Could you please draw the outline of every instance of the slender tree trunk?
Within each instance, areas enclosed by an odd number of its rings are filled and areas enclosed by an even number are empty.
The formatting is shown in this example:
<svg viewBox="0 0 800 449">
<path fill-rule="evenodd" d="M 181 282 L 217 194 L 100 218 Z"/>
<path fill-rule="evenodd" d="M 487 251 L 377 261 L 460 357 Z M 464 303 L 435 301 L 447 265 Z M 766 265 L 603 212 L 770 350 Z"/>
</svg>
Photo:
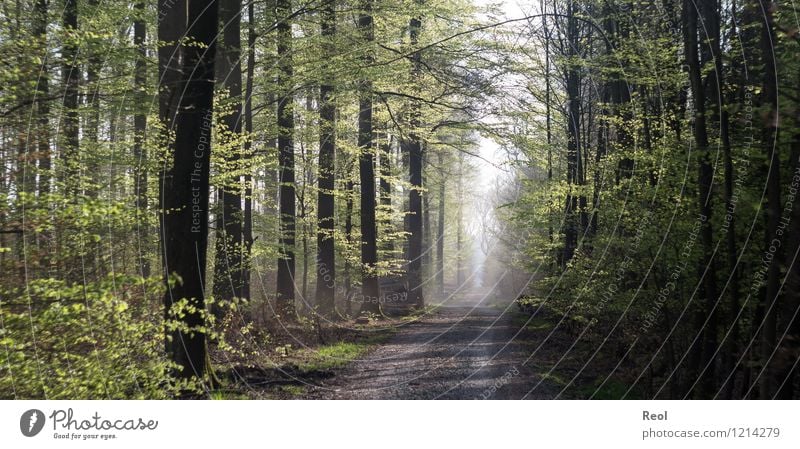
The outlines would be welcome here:
<svg viewBox="0 0 800 449">
<path fill-rule="evenodd" d="M 87 103 L 89 107 L 86 125 L 83 132 L 85 141 L 93 145 L 93 151 L 84 153 L 80 158 L 82 162 L 82 170 L 87 171 L 88 185 L 84 186 L 84 191 L 87 196 L 93 198 L 97 197 L 100 178 L 100 168 L 98 162 L 98 157 L 102 157 L 99 142 L 100 108 L 100 85 L 99 80 L 102 61 L 101 56 L 96 49 L 86 46 L 89 53 L 87 69 L 87 80 L 88 96 Z M 89 0 L 87 3 L 89 7 L 89 14 L 95 15 L 99 14 L 98 8 L 99 0 Z"/>
<path fill-rule="evenodd" d="M 382 232 L 387 233 L 393 231 L 392 206 L 392 190 L 391 186 L 392 166 L 391 160 L 392 154 L 391 138 L 385 133 L 383 133 L 379 142 L 380 156 L 380 174 L 379 189 L 380 207 L 386 215 L 386 219 L 382 222 Z M 394 252 L 394 244 L 392 239 L 387 239 L 384 248 L 390 254 Z"/>
<path fill-rule="evenodd" d="M 253 131 L 252 106 L 255 64 L 255 47 L 256 39 L 254 2 L 248 2 L 248 45 L 247 68 L 247 78 L 245 92 L 244 114 L 245 130 L 247 137 L 244 143 L 244 154 L 247 159 L 246 166 L 247 171 L 244 177 L 244 196 L 243 229 L 242 271 L 242 297 L 249 300 L 251 296 L 250 288 L 252 247 L 254 242 L 253 231 L 253 182 L 251 161 L 252 157 L 252 135 Z"/>
<path fill-rule="evenodd" d="M 423 218 L 422 213 L 422 186 L 423 152 L 419 131 L 421 115 L 419 101 L 413 101 L 412 108 L 408 147 L 409 157 L 409 178 L 411 186 L 409 194 L 408 236 L 409 254 L 408 282 L 409 286 L 409 303 L 418 307 L 424 307 L 424 301 L 421 267 L 422 259 Z M 421 23 L 421 18 L 415 17 L 410 20 L 410 36 L 412 48 L 417 46 Z M 421 62 L 421 54 L 420 50 L 415 50 L 412 56 L 412 80 L 418 80 L 420 76 Z"/>
<path fill-rule="evenodd" d="M 37 84 L 37 98 L 36 107 L 38 126 L 37 135 L 38 183 L 37 191 L 40 196 L 50 193 L 50 180 L 51 160 L 49 122 L 50 109 L 48 96 L 49 92 L 49 75 L 47 55 L 48 51 L 47 42 L 48 8 L 48 0 L 36 0 L 34 6 L 35 10 L 34 33 L 37 37 L 41 46 L 42 56 L 42 63 L 39 78 Z"/>
<path fill-rule="evenodd" d="M 552 185 L 553 172 L 552 163 L 552 124 L 551 101 L 551 81 L 550 72 L 551 68 L 550 57 L 551 46 L 550 41 L 550 30 L 548 26 L 547 0 L 542 0 L 541 3 L 543 27 L 545 35 L 545 40 L 544 44 L 545 50 L 545 98 L 546 120 L 547 158 L 547 170 L 548 190 Z M 554 231 L 552 221 L 552 209 L 549 205 L 548 200 L 548 232 L 549 242 L 552 244 L 554 240 Z"/>
<path fill-rule="evenodd" d="M 345 187 L 346 202 L 345 211 L 345 238 L 348 250 L 352 247 L 353 213 L 353 205 L 354 184 L 352 177 L 352 172 L 349 168 L 346 174 L 347 180 Z M 348 317 L 352 315 L 352 279 L 350 258 L 345 256 L 344 271 L 344 281 L 346 297 L 346 313 Z"/>
<path fill-rule="evenodd" d="M 432 248 L 432 234 L 430 212 L 430 192 L 428 189 L 428 181 L 429 181 L 425 168 L 426 162 L 423 158 L 423 186 L 426 190 L 423 195 L 422 199 L 423 219 L 423 239 L 422 246 L 423 250 L 422 263 L 422 271 L 425 277 L 428 277 L 431 264 Z"/>
<path fill-rule="evenodd" d="M 445 227 L 444 223 L 445 217 L 446 193 L 446 177 L 444 173 L 444 156 L 441 150 L 438 154 L 438 162 L 441 173 L 439 183 L 437 233 L 436 244 L 436 263 L 436 281 L 438 296 L 444 297 L 444 246 L 445 238 L 444 231 Z"/>
<path fill-rule="evenodd" d="M 684 4 L 686 19 L 686 53 L 694 110 L 694 135 L 699 164 L 698 177 L 698 199 L 701 224 L 700 232 L 702 247 L 702 254 L 698 270 L 698 274 L 702 284 L 701 304 L 695 316 L 695 329 L 702 334 L 700 340 L 694 345 L 690 359 L 691 371 L 699 375 L 703 371 L 699 384 L 698 395 L 705 396 L 714 393 L 715 363 L 713 359 L 717 345 L 717 322 L 716 303 L 717 297 L 716 274 L 713 257 L 714 248 L 711 221 L 713 168 L 709 160 L 709 143 L 706 124 L 706 96 L 701 76 L 701 62 L 698 55 L 698 13 L 695 3 L 688 0 Z"/>
<path fill-rule="evenodd" d="M 567 149 L 567 174 L 568 192 L 565 203 L 564 236 L 564 249 L 561 263 L 563 268 L 571 260 L 577 247 L 578 237 L 578 219 L 576 215 L 578 207 L 578 196 L 574 192 L 575 186 L 580 184 L 580 150 L 579 146 L 580 138 L 580 81 L 578 71 L 574 61 L 570 61 L 566 76 L 567 110 L 567 131 L 568 136 Z M 571 0 L 568 5 L 567 16 L 567 37 L 569 48 L 568 52 L 571 59 L 577 55 L 578 37 L 578 28 L 574 8 L 574 4 Z"/>
<path fill-rule="evenodd" d="M 463 222 L 463 155 L 459 153 L 458 158 L 457 189 L 456 194 L 457 207 L 456 226 L 456 288 L 460 289 L 465 280 L 463 270 L 463 232 L 462 228 Z"/>
<path fill-rule="evenodd" d="M 62 73 L 64 92 L 62 104 L 64 109 L 63 117 L 63 139 L 61 149 L 61 161 L 63 168 L 61 181 L 64 186 L 64 191 L 71 201 L 75 201 L 80 187 L 79 138 L 78 91 L 81 74 L 77 63 L 78 47 L 78 15 L 77 0 L 65 0 L 63 15 L 63 26 L 68 36 L 63 46 L 62 53 L 63 62 Z"/>
<path fill-rule="evenodd" d="M 362 301 L 361 312 L 380 313 L 380 289 L 376 270 L 377 256 L 377 242 L 375 175 L 374 169 L 375 163 L 374 151 L 372 143 L 373 134 L 372 99 L 372 81 L 365 78 L 360 81 L 359 90 L 358 140 L 359 152 L 359 166 L 361 190 L 361 260 L 363 273 L 362 280 Z M 363 2 L 358 24 L 364 42 L 367 47 L 364 62 L 369 67 L 374 61 L 372 46 L 374 38 L 372 11 L 372 0 L 367 0 Z"/>
<path fill-rule="evenodd" d="M 795 384 L 800 368 L 796 355 L 800 352 L 800 234 L 796 231 L 788 233 L 786 248 L 787 270 L 783 306 L 781 310 L 784 319 L 780 329 L 787 335 L 781 340 L 778 355 L 781 361 L 777 364 L 776 375 L 777 386 L 776 399 L 795 399 L 797 393 Z M 795 189 L 800 188 L 800 128 L 797 127 L 800 122 L 800 109 L 795 109 L 795 115 L 794 119 L 795 127 L 790 146 L 790 186 Z M 796 195 L 792 206 L 791 217 L 791 223 L 800 223 L 800 195 Z M 800 87 L 800 70 L 797 74 L 796 86 Z"/>
<path fill-rule="evenodd" d="M 713 63 L 714 71 L 708 76 L 707 84 L 711 93 L 710 97 L 712 110 L 711 119 L 717 124 L 720 131 L 720 141 L 723 152 L 724 180 L 724 198 L 726 206 L 726 213 L 723 228 L 727 228 L 725 234 L 727 261 L 730 278 L 728 287 L 730 298 L 728 314 L 730 330 L 722 355 L 722 376 L 726 376 L 734 369 L 735 357 L 738 352 L 739 333 L 736 318 L 740 308 L 740 293 L 735 224 L 735 213 L 736 205 L 733 188 L 733 166 L 731 150 L 729 114 L 725 102 L 725 84 L 722 60 L 720 27 L 721 23 L 720 13 L 716 2 L 702 4 L 701 10 L 707 37 L 703 46 L 705 64 Z M 732 398 L 734 381 L 731 375 L 731 380 L 725 387 L 725 398 Z"/>
<path fill-rule="evenodd" d="M 242 227 L 241 180 L 238 175 L 230 179 L 225 179 L 218 188 L 219 208 L 216 226 L 216 245 L 213 291 L 215 299 L 220 304 L 232 301 L 243 296 L 242 291 L 244 283 L 242 269 Z M 223 49 L 218 56 L 218 62 L 222 65 L 220 72 L 222 88 L 227 91 L 231 113 L 225 116 L 223 122 L 232 139 L 239 139 L 242 131 L 242 80 L 241 57 L 241 0 L 219 0 L 219 9 L 220 23 L 222 27 Z M 224 168 L 238 172 L 241 158 L 241 152 L 237 142 L 237 148 L 230 148 L 224 154 Z M 213 308 L 216 313 L 220 312 L 219 305 Z"/>
<path fill-rule="evenodd" d="M 147 81 L 146 64 L 146 42 L 145 3 L 140 0 L 134 5 L 136 16 L 134 22 L 134 45 L 136 46 L 137 56 L 134 69 L 134 95 L 136 99 L 136 109 L 134 115 L 134 137 L 133 145 L 134 169 L 136 204 L 136 232 L 138 248 L 138 267 L 140 274 L 144 277 L 150 276 L 150 266 L 148 258 L 150 247 L 149 243 L 151 232 L 147 225 L 148 197 L 147 156 L 144 144 L 147 126 L 147 116 L 143 106 L 146 102 L 146 85 Z"/>
<path fill-rule="evenodd" d="M 174 278 L 174 283 L 167 280 L 167 289 L 164 300 L 167 317 L 175 303 L 186 299 L 188 308 L 171 318 L 180 322 L 180 327 L 170 332 L 167 342 L 168 353 L 179 368 L 177 375 L 183 378 L 206 376 L 207 366 L 204 311 L 205 307 L 204 295 L 206 258 L 208 239 L 209 173 L 212 127 L 214 80 L 214 63 L 218 18 L 216 0 L 187 0 L 186 19 L 191 26 L 186 29 L 186 36 L 189 42 L 202 44 L 183 46 L 182 53 L 180 95 L 174 115 L 175 143 L 170 166 L 165 176 L 162 194 L 165 212 L 162 221 L 164 241 L 164 272 Z M 180 14 L 175 7 L 165 14 Z M 169 38 L 160 34 L 159 39 L 165 42 Z M 170 95 L 165 90 L 161 95 Z"/>
<path fill-rule="evenodd" d="M 336 106 L 333 100 L 335 80 L 329 67 L 326 67 L 325 80 L 320 86 L 320 146 L 318 159 L 318 192 L 317 219 L 318 223 L 317 242 L 317 269 L 316 300 L 320 313 L 326 316 L 331 316 L 335 308 L 335 286 L 336 278 L 335 255 L 335 206 L 334 193 L 335 185 L 336 131 Z M 321 30 L 324 41 L 322 45 L 328 60 L 333 57 L 335 45 L 333 41 L 336 34 L 336 19 L 335 2 L 329 2 L 323 7 Z"/>
<path fill-rule="evenodd" d="M 777 150 L 779 126 L 777 79 L 775 48 L 778 44 L 774 30 L 774 20 L 771 1 L 760 0 L 758 13 L 761 17 L 761 51 L 764 67 L 762 86 L 762 104 L 768 109 L 765 116 L 762 138 L 768 165 L 766 188 L 767 203 L 765 209 L 765 246 L 772 255 L 767 272 L 763 303 L 764 313 L 760 356 L 763 369 L 759 379 L 759 394 L 761 399 L 772 399 L 783 379 L 778 380 L 775 375 L 774 365 L 771 360 L 777 343 L 777 309 L 781 306 L 780 290 L 780 266 L 783 260 L 782 239 L 777 231 L 780 224 L 782 209 L 780 191 L 780 158 Z"/>
<path fill-rule="evenodd" d="M 296 221 L 294 158 L 293 80 L 292 45 L 291 23 L 289 17 L 291 13 L 291 0 L 277 0 L 277 16 L 279 21 L 277 28 L 277 44 L 279 75 L 278 83 L 281 90 L 277 111 L 279 134 L 278 138 L 279 154 L 279 171 L 280 223 L 279 254 L 277 278 L 277 288 L 278 314 L 288 319 L 295 319 L 295 237 Z"/>
</svg>

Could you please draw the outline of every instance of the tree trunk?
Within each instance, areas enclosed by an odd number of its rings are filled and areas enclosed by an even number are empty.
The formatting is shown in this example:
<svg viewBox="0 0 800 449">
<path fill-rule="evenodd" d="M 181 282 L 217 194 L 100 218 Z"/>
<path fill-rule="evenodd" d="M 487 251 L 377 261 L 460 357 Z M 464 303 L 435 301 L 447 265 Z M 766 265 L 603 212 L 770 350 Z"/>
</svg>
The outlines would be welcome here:
<svg viewBox="0 0 800 449">
<path fill-rule="evenodd" d="M 62 54 L 63 62 L 62 73 L 64 92 L 62 104 L 64 109 L 63 117 L 63 137 L 61 151 L 61 162 L 63 166 L 61 181 L 64 186 L 64 192 L 70 201 L 75 201 L 80 188 L 79 137 L 78 94 L 80 75 L 80 68 L 77 64 L 78 42 L 78 15 L 77 0 L 65 0 L 63 15 L 63 26 L 68 35 L 66 41 L 63 45 Z"/>
<path fill-rule="evenodd" d="M 380 207 L 386 215 L 386 219 L 382 222 L 382 232 L 387 233 L 393 231 L 392 206 L 392 190 L 391 186 L 392 166 L 391 160 L 392 152 L 391 138 L 384 132 L 379 142 L 380 156 L 380 174 L 379 189 Z M 394 251 L 393 239 L 387 239 L 384 248 L 391 255 Z"/>
<path fill-rule="evenodd" d="M 735 226 L 735 214 L 736 204 L 733 187 L 733 164 L 731 150 L 729 113 L 726 108 L 724 91 L 725 85 L 723 66 L 723 57 L 721 49 L 721 20 L 717 2 L 702 3 L 701 13 L 703 14 L 704 26 L 708 36 L 703 46 L 705 55 L 704 64 L 713 63 L 714 70 L 708 77 L 707 82 L 711 95 L 712 120 L 717 124 L 720 131 L 720 141 L 723 152 L 724 180 L 724 198 L 726 206 L 726 214 L 723 227 L 726 231 L 725 236 L 728 268 L 730 275 L 728 288 L 730 299 L 727 321 L 730 326 L 730 331 L 722 351 L 722 373 L 725 377 L 734 369 L 735 357 L 738 352 L 739 331 L 736 318 L 740 311 L 740 297 L 739 274 L 737 263 L 737 248 Z M 725 387 L 725 397 L 731 399 L 733 392 L 733 376 Z"/>
<path fill-rule="evenodd" d="M 147 116 L 143 106 L 147 103 L 146 92 L 147 75 L 146 70 L 146 42 L 145 3 L 140 0 L 134 5 L 136 16 L 134 22 L 134 46 L 136 46 L 137 56 L 134 69 L 134 94 L 136 101 L 136 109 L 134 115 L 134 136 L 133 147 L 136 205 L 136 232 L 138 248 L 138 267 L 140 274 L 144 277 L 150 276 L 150 265 L 148 259 L 150 248 L 149 242 L 151 233 L 147 226 L 147 182 L 147 156 L 144 144 L 147 125 Z"/>
<path fill-rule="evenodd" d="M 255 25 L 254 2 L 248 2 L 248 45 L 247 68 L 247 82 L 245 92 L 244 117 L 246 137 L 244 144 L 244 155 L 248 159 L 246 167 L 247 169 L 244 179 L 243 237 L 242 266 L 242 297 L 249 300 L 251 296 L 250 288 L 251 268 L 251 257 L 253 242 L 253 189 L 252 168 L 250 163 L 251 155 L 253 126 L 252 115 L 252 103 L 255 63 L 255 48 L 256 38 Z"/>
<path fill-rule="evenodd" d="M 698 178 L 698 199 L 701 224 L 700 232 L 702 248 L 702 254 L 698 269 L 698 275 L 702 282 L 701 301 L 694 318 L 696 331 L 701 333 L 700 341 L 693 346 L 690 360 L 691 372 L 702 377 L 697 378 L 699 389 L 696 393 L 703 397 L 714 393 L 715 369 L 714 355 L 716 351 L 717 339 L 716 303 L 717 297 L 716 274 L 713 258 L 713 236 L 711 222 L 713 168 L 709 160 L 709 144 L 706 123 L 706 97 L 701 75 L 701 62 L 698 56 L 698 13 L 695 3 L 687 0 L 684 4 L 686 19 L 686 55 L 694 108 L 694 136 L 699 163 Z"/>
<path fill-rule="evenodd" d="M 352 220 L 353 214 L 353 197 L 354 183 L 352 179 L 352 169 L 348 168 L 346 175 L 347 179 L 345 186 L 346 205 L 345 208 L 345 238 L 348 250 L 352 247 L 352 234 L 353 224 Z M 352 315 L 352 278 L 349 254 L 345 257 L 344 270 L 344 279 L 346 302 L 346 313 L 348 317 Z M 348 166 L 352 165 L 348 162 Z"/>
<path fill-rule="evenodd" d="M 359 152 L 359 167 L 361 190 L 361 258 L 363 275 L 362 280 L 362 301 L 361 312 L 380 313 L 380 289 L 376 270 L 377 256 L 377 243 L 375 174 L 374 170 L 375 162 L 374 151 L 372 143 L 373 124 L 372 109 L 372 81 L 365 78 L 360 81 L 359 90 L 358 140 Z M 366 0 L 363 4 L 358 24 L 364 43 L 367 47 L 364 62 L 367 67 L 371 66 L 374 60 L 372 47 L 374 38 L 372 11 L 372 0 Z"/>
<path fill-rule="evenodd" d="M 422 214 L 422 185 L 423 151 L 419 131 L 421 115 L 419 101 L 412 101 L 412 108 L 408 147 L 409 159 L 409 179 L 411 186 L 409 194 L 408 237 L 408 252 L 409 266 L 408 270 L 409 300 L 410 304 L 420 308 L 424 306 L 421 266 L 422 258 L 423 219 Z M 421 26 L 421 19 L 416 17 L 410 20 L 410 37 L 412 47 L 416 47 Z M 416 81 L 420 78 L 421 53 L 417 48 L 412 55 L 412 80 Z"/>
<path fill-rule="evenodd" d="M 172 318 L 179 321 L 180 327 L 170 332 L 167 342 L 168 353 L 179 368 L 177 375 L 183 378 L 204 377 L 207 367 L 204 312 L 205 308 L 204 293 L 207 243 L 208 239 L 209 173 L 213 109 L 215 38 L 217 34 L 217 0 L 188 0 L 186 36 L 189 42 L 198 42 L 203 45 L 188 45 L 181 48 L 182 54 L 180 95 L 174 115 L 175 143 L 171 163 L 164 180 L 164 190 L 160 193 L 164 200 L 164 216 L 162 220 L 164 243 L 164 261 L 165 273 L 174 278 L 174 283 L 167 280 L 167 290 L 164 300 L 167 317 L 175 303 L 186 299 L 188 308 Z M 169 8 L 166 15 L 179 14 L 179 8 Z M 158 40 L 167 41 L 169 37 L 160 35 Z M 162 95 L 169 95 L 170 91 L 162 91 Z"/>
<path fill-rule="evenodd" d="M 279 75 L 278 84 L 281 91 L 277 111 L 279 134 L 278 138 L 279 154 L 279 170 L 280 224 L 279 253 L 277 279 L 277 307 L 279 315 L 290 320 L 295 319 L 295 248 L 296 210 L 295 199 L 294 150 L 293 83 L 292 44 L 291 23 L 289 17 L 291 13 L 291 0 L 277 0 L 277 11 L 278 22 L 277 31 L 277 44 Z"/>
<path fill-rule="evenodd" d="M 215 300 L 220 304 L 211 309 L 217 313 L 221 312 L 218 306 L 242 297 L 243 279 L 241 254 L 242 248 L 242 227 L 241 182 L 240 177 L 236 176 L 231 179 L 226 178 L 218 188 L 219 208 L 216 223 L 216 245 L 213 291 Z M 222 65 L 220 72 L 222 88 L 227 91 L 231 113 L 225 116 L 223 121 L 231 139 L 239 139 L 242 131 L 242 82 L 241 57 L 241 0 L 219 0 L 219 13 L 220 23 L 223 28 L 223 48 L 219 55 L 218 62 Z M 241 155 L 239 147 L 224 152 L 224 168 L 238 172 Z"/>
<path fill-rule="evenodd" d="M 772 399 L 783 379 L 778 380 L 775 375 L 775 371 L 772 360 L 776 347 L 777 311 L 781 304 L 780 291 L 780 267 L 783 257 L 781 234 L 778 234 L 782 209 L 780 191 L 780 161 L 777 149 L 778 137 L 778 106 L 777 73 L 775 57 L 776 36 L 774 30 L 772 2 L 760 0 L 760 14 L 763 14 L 761 26 L 761 51 L 764 67 L 762 86 L 762 104 L 767 107 L 762 134 L 762 140 L 767 158 L 768 170 L 766 185 L 767 203 L 765 209 L 765 247 L 772 256 L 766 274 L 765 295 L 763 301 L 764 313 L 760 357 L 763 369 L 759 379 L 759 394 L 761 399 Z"/>
<path fill-rule="evenodd" d="M 446 199 L 446 177 L 444 173 L 444 156 L 441 150 L 438 154 L 438 162 L 441 173 L 440 178 L 438 205 L 437 235 L 436 240 L 436 281 L 438 296 L 444 297 L 444 243 L 445 239 L 444 232 L 445 209 Z"/>
<path fill-rule="evenodd" d="M 50 108 L 49 103 L 49 74 L 47 56 L 47 36 L 48 14 L 48 0 L 36 0 L 34 7 L 35 11 L 34 33 L 39 40 L 43 54 L 40 74 L 37 84 L 37 94 L 36 111 L 38 123 L 37 144 L 38 174 L 38 185 L 37 189 L 39 196 L 50 193 L 50 180 L 51 158 L 50 144 L 49 121 Z"/>
<path fill-rule="evenodd" d="M 580 81 L 578 71 L 574 61 L 570 61 L 566 76 L 567 110 L 567 174 L 568 192 L 565 203 L 564 234 L 564 249 L 561 264 L 563 268 L 571 260 L 577 247 L 578 237 L 578 219 L 576 215 L 578 207 L 578 196 L 573 192 L 574 186 L 580 184 L 580 150 L 579 146 L 580 138 L 579 132 L 580 128 Z M 577 55 L 578 35 L 577 20 L 575 16 L 574 4 L 570 1 L 567 12 L 567 39 L 569 43 L 569 58 L 573 58 Z"/>
<path fill-rule="evenodd" d="M 320 86 L 320 146 L 318 160 L 318 199 L 317 212 L 318 230 L 317 234 L 316 301 L 322 316 L 331 316 L 335 308 L 335 286 L 336 278 L 335 255 L 335 205 L 334 192 L 335 186 L 336 106 L 333 100 L 335 80 L 329 67 L 326 67 L 325 80 Z M 332 41 L 336 34 L 336 15 L 334 2 L 329 2 L 324 7 L 322 13 L 321 33 L 325 40 L 322 44 L 327 61 L 333 57 L 335 43 Z"/>
<path fill-rule="evenodd" d="M 430 192 L 428 189 L 428 177 L 425 172 L 426 161 L 423 158 L 423 180 L 422 178 L 423 188 L 427 190 L 423 194 L 422 198 L 423 220 L 422 265 L 422 271 L 425 278 L 429 276 L 432 252 L 432 234 L 430 212 Z"/>
<path fill-rule="evenodd" d="M 87 80 L 88 97 L 87 101 L 88 109 L 88 115 L 83 133 L 86 141 L 93 145 L 93 151 L 84 153 L 81 157 L 81 170 L 87 171 L 88 184 L 84 188 L 85 194 L 92 199 L 97 197 L 100 179 L 100 173 L 98 159 L 102 157 L 99 142 L 100 109 L 99 80 L 102 62 L 100 53 L 91 46 L 86 46 L 89 55 L 87 69 Z M 99 0 L 89 0 L 87 3 L 89 7 L 89 14 L 95 15 L 99 14 L 98 6 Z"/>
</svg>

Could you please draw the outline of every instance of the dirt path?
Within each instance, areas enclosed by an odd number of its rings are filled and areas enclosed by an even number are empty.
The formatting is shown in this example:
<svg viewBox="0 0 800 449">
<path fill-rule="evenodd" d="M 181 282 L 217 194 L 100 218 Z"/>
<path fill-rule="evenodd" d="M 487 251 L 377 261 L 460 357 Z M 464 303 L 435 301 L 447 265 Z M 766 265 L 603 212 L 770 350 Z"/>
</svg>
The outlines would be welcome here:
<svg viewBox="0 0 800 449">
<path fill-rule="evenodd" d="M 551 398 L 559 391 L 547 382 L 541 382 L 531 361 L 525 364 L 531 345 L 524 345 L 519 337 L 515 338 L 518 328 L 514 323 L 515 306 L 506 308 L 507 304 L 486 304 L 487 300 L 479 292 L 467 295 L 461 295 L 457 304 L 444 304 L 434 312 L 413 323 L 402 326 L 390 340 L 361 360 L 352 362 L 333 378 L 309 391 L 307 397 L 331 399 L 521 399 L 535 386 L 540 385 L 526 398 L 531 399 Z"/>
</svg>

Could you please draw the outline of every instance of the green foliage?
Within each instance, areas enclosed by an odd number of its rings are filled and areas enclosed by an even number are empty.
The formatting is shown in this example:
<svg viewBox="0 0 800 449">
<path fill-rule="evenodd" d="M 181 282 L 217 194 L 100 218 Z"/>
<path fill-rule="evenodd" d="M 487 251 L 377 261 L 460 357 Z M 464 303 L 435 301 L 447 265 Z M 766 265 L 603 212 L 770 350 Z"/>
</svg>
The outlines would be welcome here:
<svg viewBox="0 0 800 449">
<path fill-rule="evenodd" d="M 0 294 L 5 298 L 0 307 L 0 397 L 23 399 L 41 398 L 56 399 L 96 399 L 167 398 L 179 388 L 167 375 L 170 367 L 163 350 L 162 308 L 158 306 L 162 290 L 159 278 L 144 279 L 122 275 L 110 275 L 98 281 L 83 283 L 69 283 L 61 279 L 48 278 L 32 280 L 22 289 L 7 289 Z"/>
</svg>

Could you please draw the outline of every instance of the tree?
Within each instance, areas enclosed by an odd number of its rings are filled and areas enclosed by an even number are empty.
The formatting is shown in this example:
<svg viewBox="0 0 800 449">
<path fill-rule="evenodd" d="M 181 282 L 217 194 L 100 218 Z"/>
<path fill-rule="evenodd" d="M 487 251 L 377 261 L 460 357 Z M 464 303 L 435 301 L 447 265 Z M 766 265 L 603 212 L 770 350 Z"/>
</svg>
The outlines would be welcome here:
<svg viewBox="0 0 800 449">
<path fill-rule="evenodd" d="M 317 234 L 316 299 L 320 312 L 324 315 L 330 315 L 334 310 L 336 270 L 335 263 L 335 204 L 334 200 L 336 153 L 336 106 L 333 98 L 335 94 L 335 80 L 329 67 L 325 67 L 324 80 L 320 86 L 320 102 L 319 113 L 320 123 L 319 166 L 318 185 L 319 189 L 317 211 L 318 230 Z M 324 40 L 322 44 L 326 59 L 333 57 L 334 45 L 332 41 L 336 34 L 336 19 L 335 2 L 330 1 L 324 6 L 322 12 L 321 33 Z"/>
<path fill-rule="evenodd" d="M 279 75 L 277 81 L 280 92 L 277 111 L 278 129 L 280 222 L 279 253 L 277 280 L 277 311 L 280 316 L 290 320 L 294 319 L 295 313 L 295 222 L 296 218 L 294 160 L 294 124 L 293 99 L 294 91 L 293 82 L 291 12 L 291 0 L 277 0 L 276 7 L 278 21 L 277 28 L 277 46 Z"/>
<path fill-rule="evenodd" d="M 161 92 L 163 96 L 178 94 L 176 109 L 167 111 L 167 117 L 174 117 L 172 124 L 175 136 L 170 165 L 164 177 L 162 196 L 164 200 L 161 233 L 163 237 L 163 259 L 167 290 L 164 297 L 166 316 L 177 324 L 168 327 L 167 352 L 178 367 L 177 376 L 183 378 L 204 378 L 207 371 L 205 321 L 205 297 L 204 293 L 209 208 L 209 184 L 214 85 L 214 70 L 218 16 L 216 0 L 186 0 L 185 43 L 181 45 L 180 82 L 176 93 L 167 88 Z M 169 20 L 180 20 L 180 8 L 169 8 L 166 13 Z M 160 28 L 159 39 L 168 42 L 172 36 L 162 35 Z"/>
<path fill-rule="evenodd" d="M 224 170 L 231 170 L 234 176 L 225 176 L 223 183 L 217 190 L 219 205 L 216 230 L 216 254 L 213 293 L 217 301 L 226 302 L 243 297 L 244 282 L 242 260 L 242 232 L 241 179 L 238 174 L 241 157 L 242 104 L 241 33 L 241 0 L 221 0 L 219 9 L 223 38 L 223 46 L 219 56 L 221 83 L 223 88 L 229 96 L 230 113 L 223 118 L 230 143 L 224 155 Z"/>
<path fill-rule="evenodd" d="M 424 307 L 424 300 L 421 268 L 422 262 L 422 251 L 423 225 L 422 194 L 423 148 L 419 132 L 421 118 L 420 107 L 418 100 L 412 100 L 411 110 L 410 129 L 406 144 L 409 160 L 409 180 L 411 187 L 409 193 L 408 232 L 408 268 L 409 302 L 416 307 Z M 422 20 L 418 17 L 413 17 L 409 23 L 409 29 L 411 45 L 414 50 L 411 56 L 412 66 L 412 80 L 420 78 L 421 62 L 421 51 L 417 48 Z"/>
<path fill-rule="evenodd" d="M 37 146 L 39 171 L 38 186 L 38 195 L 45 195 L 50 192 L 50 179 L 51 159 L 49 125 L 50 108 L 49 103 L 49 75 L 47 55 L 47 40 L 48 6 L 47 0 L 36 0 L 34 7 L 34 32 L 40 43 L 43 56 L 40 75 L 36 85 L 38 101 L 37 100 L 38 132 Z"/>
<path fill-rule="evenodd" d="M 81 75 L 80 68 L 77 63 L 79 38 L 78 33 L 78 11 L 77 0 L 65 0 L 63 16 L 63 24 L 66 34 L 62 52 L 62 80 L 64 87 L 64 93 L 62 104 L 64 109 L 63 120 L 63 141 L 61 147 L 61 162 L 63 166 L 61 181 L 64 186 L 64 191 L 73 201 L 77 199 L 80 184 L 79 137 L 78 94 L 79 82 Z"/>
<path fill-rule="evenodd" d="M 712 358 L 716 352 L 716 304 L 717 298 L 716 275 L 713 257 L 713 236 L 711 220 L 712 210 L 712 194 L 713 170 L 709 158 L 709 142 L 706 124 L 706 97 L 701 74 L 701 61 L 698 55 L 698 11 L 692 2 L 688 1 L 684 4 L 686 19 L 686 55 L 694 108 L 694 138 L 697 150 L 699 163 L 698 180 L 698 200 L 701 225 L 701 235 L 703 256 L 698 267 L 699 277 L 702 281 L 702 303 L 695 316 L 697 329 L 702 335 L 699 342 L 694 346 L 691 362 L 695 373 L 700 374 L 702 369 L 704 380 L 700 388 L 700 394 L 712 391 L 714 383 L 715 365 Z"/>
<path fill-rule="evenodd" d="M 147 95 L 146 90 L 147 77 L 146 66 L 147 49 L 146 42 L 145 3 L 138 0 L 135 5 L 134 36 L 133 40 L 136 47 L 138 56 L 135 63 L 134 88 L 134 93 L 137 103 L 136 110 L 134 114 L 134 131 L 133 154 L 135 162 L 135 186 L 137 213 L 136 228 L 137 241 L 139 246 L 138 255 L 139 269 L 143 277 L 148 277 L 150 273 L 150 266 L 147 258 L 150 247 L 147 243 L 149 239 L 147 231 L 148 191 L 147 153 L 144 145 L 147 126 L 147 116 L 143 106 L 146 102 Z"/>
<path fill-rule="evenodd" d="M 780 273 L 783 260 L 782 237 L 778 232 L 782 214 L 780 177 L 780 155 L 778 151 L 779 125 L 777 70 L 774 50 L 777 44 L 774 28 L 774 17 L 770 2 L 759 0 L 758 14 L 762 19 L 760 26 L 760 47 L 764 65 L 761 100 L 765 108 L 762 137 L 767 162 L 765 220 L 765 246 L 771 254 L 771 259 L 766 272 L 763 301 L 764 316 L 761 337 L 760 359 L 762 368 L 759 386 L 759 391 L 761 399 L 772 399 L 782 380 L 776 379 L 775 371 L 772 365 L 773 354 L 777 343 L 777 314 L 782 298 L 780 286 Z"/>
<path fill-rule="evenodd" d="M 367 77 L 359 81 L 358 145 L 359 149 L 359 165 L 361 196 L 361 260 L 363 273 L 362 278 L 362 300 L 361 313 L 367 312 L 380 313 L 380 289 L 376 270 L 377 256 L 376 195 L 375 186 L 375 155 L 372 139 L 373 135 L 372 84 Z M 372 11 L 372 0 L 365 0 L 359 16 L 358 26 L 367 50 L 364 59 L 366 67 L 373 62 L 372 49 L 374 38 Z"/>
</svg>

